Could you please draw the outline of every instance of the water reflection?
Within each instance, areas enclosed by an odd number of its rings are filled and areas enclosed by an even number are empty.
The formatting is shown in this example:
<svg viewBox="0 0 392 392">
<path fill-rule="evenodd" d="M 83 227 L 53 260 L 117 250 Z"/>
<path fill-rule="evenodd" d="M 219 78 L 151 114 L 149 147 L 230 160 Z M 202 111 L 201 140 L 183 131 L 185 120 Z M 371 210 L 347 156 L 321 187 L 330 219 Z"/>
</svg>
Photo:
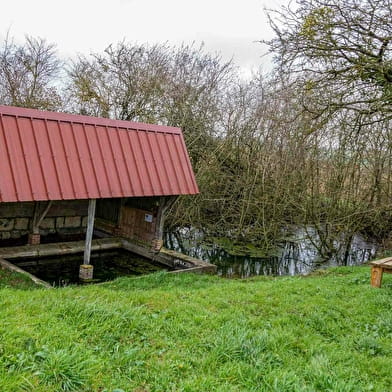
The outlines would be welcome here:
<svg viewBox="0 0 392 392">
<path fill-rule="evenodd" d="M 354 237 L 348 254 L 345 262 L 341 261 L 342 259 L 339 254 L 332 256 L 326 260 L 321 259 L 316 249 L 306 237 L 303 230 L 297 229 L 293 236 L 294 240 L 285 242 L 280 245 L 274 255 L 266 257 L 234 256 L 228 253 L 224 250 L 216 245 L 206 246 L 203 242 L 203 237 L 202 233 L 184 229 L 179 229 L 174 232 L 166 233 L 165 242 L 166 247 L 209 262 L 218 266 L 218 274 L 225 277 L 239 277 L 243 278 L 258 275 L 295 275 L 308 273 L 316 269 L 330 266 L 345 265 L 359 265 L 364 263 L 374 256 L 377 248 L 376 244 L 371 242 L 365 241 L 362 237 L 358 235 Z"/>
</svg>

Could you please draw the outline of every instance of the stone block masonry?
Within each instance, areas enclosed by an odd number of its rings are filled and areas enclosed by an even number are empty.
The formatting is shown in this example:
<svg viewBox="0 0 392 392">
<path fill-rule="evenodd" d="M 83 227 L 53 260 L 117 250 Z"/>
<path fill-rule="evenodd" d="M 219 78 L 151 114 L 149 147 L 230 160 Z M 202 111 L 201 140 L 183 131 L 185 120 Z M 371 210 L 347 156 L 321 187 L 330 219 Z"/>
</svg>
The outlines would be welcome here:
<svg viewBox="0 0 392 392">
<path fill-rule="evenodd" d="M 39 221 L 39 235 L 43 237 L 48 236 L 48 241 L 74 239 L 86 233 L 87 222 L 88 200 L 72 200 L 70 201 L 53 201 L 47 213 L 41 221 L 42 214 L 46 209 L 48 202 L 41 202 L 37 204 L 33 202 L 7 203 L 0 203 L 0 246 L 22 245 L 28 242 L 27 234 L 33 234 L 34 211 L 36 211 L 35 222 Z M 150 247 L 152 241 L 156 239 L 157 225 L 160 219 L 158 212 L 160 199 L 155 197 L 144 198 L 108 199 L 98 199 L 95 220 L 95 227 L 100 233 L 104 232 L 110 235 L 119 236 L 140 242 Z M 30 243 L 38 243 L 38 239 L 29 236 Z M 157 243 L 156 250 L 162 245 Z"/>
<path fill-rule="evenodd" d="M 55 218 L 46 218 L 41 222 L 40 227 L 42 229 L 54 229 L 55 227 Z"/>
<path fill-rule="evenodd" d="M 50 234 L 69 235 L 80 234 L 84 234 L 86 227 L 86 219 L 88 202 L 85 200 L 76 200 L 74 201 L 58 201 L 53 203 L 50 209 L 40 225 L 40 234 L 44 236 Z M 31 231 L 34 212 L 34 202 L 22 202 L 20 203 L 0 203 L 0 247 L 2 242 L 13 240 L 26 236 Z M 35 239 L 29 238 L 30 243 L 36 243 Z M 42 210 L 45 204 L 43 204 Z"/>
<path fill-rule="evenodd" d="M 15 218 L 14 223 L 14 229 L 16 230 L 23 231 L 28 230 L 29 226 L 29 218 Z"/>
<path fill-rule="evenodd" d="M 81 227 L 81 217 L 79 216 L 75 216 L 71 217 L 65 217 L 64 223 L 64 227 L 75 228 Z"/>
<path fill-rule="evenodd" d="M 14 228 L 15 220 L 14 218 L 4 218 L 0 219 L 0 231 L 5 231 L 9 232 Z"/>
</svg>

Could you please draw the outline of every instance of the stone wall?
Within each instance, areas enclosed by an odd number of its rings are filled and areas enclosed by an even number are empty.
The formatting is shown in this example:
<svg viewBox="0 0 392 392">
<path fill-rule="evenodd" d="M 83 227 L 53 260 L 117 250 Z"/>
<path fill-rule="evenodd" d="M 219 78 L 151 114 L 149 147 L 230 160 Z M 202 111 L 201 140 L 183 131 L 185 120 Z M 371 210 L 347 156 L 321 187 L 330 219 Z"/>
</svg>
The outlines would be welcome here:
<svg viewBox="0 0 392 392">
<path fill-rule="evenodd" d="M 56 235 L 63 237 L 85 233 L 87 223 L 87 213 L 88 201 L 84 200 L 78 200 L 74 201 L 54 201 L 45 218 L 41 223 L 40 228 L 40 232 L 41 236 Z M 22 202 L 18 203 L 0 203 L 0 244 L 5 242 L 7 243 L 26 237 L 31 230 L 32 221 L 34 212 L 34 202 Z M 44 210 L 46 204 L 44 201 L 41 205 L 41 211 Z"/>
<path fill-rule="evenodd" d="M 155 238 L 156 228 L 159 223 L 158 213 L 159 197 L 144 197 L 142 198 L 107 199 L 98 199 L 96 214 L 95 229 L 106 232 L 110 235 L 121 236 L 148 244 Z M 61 241 L 69 239 L 76 239 L 77 235 L 84 235 L 87 225 L 88 200 L 73 200 L 71 201 L 54 201 L 45 217 L 41 223 L 39 229 L 41 237 L 41 241 L 46 242 L 45 237 L 50 241 Z M 35 202 L 21 202 L 19 203 L 0 203 L 0 246 L 27 244 L 27 235 L 31 233 Z M 48 202 L 40 202 L 38 211 L 44 211 Z"/>
</svg>

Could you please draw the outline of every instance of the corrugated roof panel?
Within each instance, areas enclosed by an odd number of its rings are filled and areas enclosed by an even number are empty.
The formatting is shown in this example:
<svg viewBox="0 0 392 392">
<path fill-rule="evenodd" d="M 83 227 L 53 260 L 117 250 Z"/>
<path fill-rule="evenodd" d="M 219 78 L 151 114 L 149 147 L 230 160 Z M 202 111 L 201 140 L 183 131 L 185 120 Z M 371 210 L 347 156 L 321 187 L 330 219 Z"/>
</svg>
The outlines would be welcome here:
<svg viewBox="0 0 392 392">
<path fill-rule="evenodd" d="M 134 161 L 134 165 L 139 176 L 141 184 L 141 192 L 143 196 L 151 196 L 153 193 L 152 182 L 151 182 L 149 170 L 147 166 L 147 162 L 142 147 L 139 135 L 139 131 L 135 130 L 137 131 L 127 132 L 128 140 L 128 148 L 129 146 Z"/>
<path fill-rule="evenodd" d="M 183 170 L 181 166 L 183 163 L 180 158 L 178 154 L 178 152 L 176 144 L 176 138 L 173 138 L 172 135 L 167 135 L 167 139 L 169 139 L 168 143 L 167 143 L 169 148 L 170 154 L 172 161 L 173 166 L 175 170 L 178 183 L 178 189 L 182 192 L 187 193 L 187 182 L 185 178 L 184 179 L 184 174 Z"/>
<path fill-rule="evenodd" d="M 38 176 L 34 176 L 33 173 L 42 173 L 43 169 L 41 165 L 40 159 L 36 144 L 34 131 L 31 120 L 32 119 L 22 118 L 18 121 L 20 133 L 23 138 L 22 148 L 23 148 L 26 166 L 26 173 L 29 178 L 29 182 L 31 187 L 32 194 L 34 199 L 41 199 L 45 198 L 47 193 L 47 189 L 44 176 L 40 175 Z"/>
<path fill-rule="evenodd" d="M 83 178 L 86 188 L 86 195 L 90 198 L 98 198 L 100 197 L 98 188 L 98 184 L 96 178 L 93 166 L 90 157 L 87 145 L 87 141 L 83 125 L 75 123 L 72 126 L 74 132 L 73 133 L 75 140 L 75 145 L 77 149 L 78 154 L 78 158 L 81 166 L 81 170 L 79 174 Z"/>
<path fill-rule="evenodd" d="M 16 194 L 17 190 L 10 160 L 10 155 L 7 147 L 5 135 L 5 131 L 3 125 L 3 119 L 0 113 L 0 152 L 1 156 L 0 163 L 0 200 L 17 200 L 17 196 Z"/>
<path fill-rule="evenodd" d="M 159 177 L 156 168 L 154 155 L 156 152 L 152 150 L 148 138 L 148 132 L 137 132 L 141 147 L 140 151 L 143 153 L 144 159 L 146 163 L 146 167 L 148 176 L 151 184 L 151 187 L 153 190 L 154 186 L 161 195 L 163 192 Z"/>
<path fill-rule="evenodd" d="M 13 133 L 7 132 L 5 134 L 6 143 L 9 153 L 12 173 L 16 187 L 16 197 L 18 201 L 33 199 L 30 182 L 27 174 L 27 170 L 23 147 L 23 138 L 20 137 L 19 128 L 16 118 L 10 117 L 3 117 L 3 125 L 5 129 L 13 129 Z"/>
<path fill-rule="evenodd" d="M 136 161 L 135 156 L 131 147 L 131 143 L 129 137 L 129 132 L 119 128 L 118 133 L 121 142 L 121 146 L 124 152 L 125 161 L 126 165 L 126 170 L 129 176 L 130 176 L 130 180 L 132 185 L 132 195 L 139 195 L 143 196 L 143 189 L 144 189 L 140 173 Z"/>
<path fill-rule="evenodd" d="M 156 196 L 186 194 L 197 194 L 198 190 L 181 131 L 177 128 L 59 113 L 46 112 L 30 109 L 0 106 L 0 202 L 98 198 Z"/>
<path fill-rule="evenodd" d="M 187 152 L 184 140 L 183 138 L 175 138 L 175 142 L 178 156 L 181 162 L 181 170 L 186 181 L 187 191 L 183 190 L 186 192 L 192 192 L 192 188 L 193 189 L 197 188 L 195 177 L 194 177 L 192 168 L 188 153 Z"/>
<path fill-rule="evenodd" d="M 98 140 L 99 145 L 102 156 L 105 169 L 105 173 L 109 184 L 109 188 L 116 194 L 121 195 L 124 195 L 119 176 L 119 172 L 117 168 L 117 159 L 113 152 L 112 145 L 111 141 L 109 137 L 107 127 L 97 126 L 96 128 Z"/>
<path fill-rule="evenodd" d="M 73 175 L 69 167 L 68 162 L 65 151 L 63 136 L 59 126 L 59 122 L 50 120 L 46 122 L 48 133 L 48 141 L 51 147 L 51 150 L 53 155 L 53 159 L 57 175 L 51 179 L 51 186 L 55 187 L 54 181 L 58 181 L 58 186 L 60 189 L 61 199 L 72 199 L 76 198 L 73 185 L 72 177 Z"/>
<path fill-rule="evenodd" d="M 51 200 L 62 199 L 58 176 L 53 153 L 51 145 L 49 140 L 48 133 L 48 129 L 46 121 L 41 119 L 32 119 L 32 127 L 33 127 L 38 149 L 39 154 L 42 165 L 42 176 L 46 184 L 47 190 L 47 197 L 43 200 L 47 199 Z M 35 176 L 38 176 L 37 172 Z"/>
<path fill-rule="evenodd" d="M 74 197 L 77 199 L 82 198 L 86 195 L 87 191 L 86 185 L 84 180 L 82 168 L 78 153 L 74 135 L 74 131 L 72 125 L 67 122 L 59 122 L 59 126 L 63 142 L 64 140 L 64 151 L 66 158 L 68 167 L 70 171 L 71 175 L 72 185 L 74 192 Z"/>
<path fill-rule="evenodd" d="M 171 184 L 171 180 L 168 174 L 168 169 L 164 159 L 163 149 L 164 147 L 163 142 L 164 134 L 158 133 L 153 134 L 149 133 L 149 140 L 152 148 L 155 153 L 154 155 L 155 159 L 156 167 L 158 175 L 161 180 L 162 190 L 163 188 L 163 193 L 172 193 L 173 191 Z"/>
<path fill-rule="evenodd" d="M 90 158 L 98 184 L 99 194 L 101 198 L 110 198 L 114 192 L 114 190 L 110 188 L 107 171 L 105 166 L 103 157 L 102 152 L 99 145 L 96 127 L 85 123 L 84 128 L 87 140 L 87 146 Z"/>
<path fill-rule="evenodd" d="M 180 187 L 180 183 L 179 183 L 177 171 L 175 165 L 173 161 L 171 150 L 169 147 L 171 143 L 170 139 L 171 137 L 170 135 L 164 134 L 163 137 L 162 148 L 161 146 L 165 159 L 165 164 L 168 171 L 169 177 L 171 179 L 170 183 L 173 190 L 177 191 Z"/>
<path fill-rule="evenodd" d="M 124 197 L 124 195 L 135 195 L 134 189 L 127 166 L 126 156 L 120 140 L 120 131 L 116 129 L 106 127 L 108 137 L 112 150 L 114 158 L 117 171 L 117 176 L 121 184 L 121 193 Z"/>
</svg>

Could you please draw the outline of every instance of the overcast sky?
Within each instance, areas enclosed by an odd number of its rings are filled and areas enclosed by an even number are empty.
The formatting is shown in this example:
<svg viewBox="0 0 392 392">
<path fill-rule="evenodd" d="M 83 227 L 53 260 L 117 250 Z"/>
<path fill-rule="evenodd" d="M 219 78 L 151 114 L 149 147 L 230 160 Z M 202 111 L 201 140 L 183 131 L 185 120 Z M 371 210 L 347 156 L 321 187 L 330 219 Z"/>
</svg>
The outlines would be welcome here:
<svg viewBox="0 0 392 392">
<path fill-rule="evenodd" d="M 146 43 L 168 42 L 172 44 L 204 42 L 206 50 L 210 52 L 220 52 L 225 60 L 232 58 L 245 74 L 259 67 L 266 69 L 270 68 L 269 59 L 261 57 L 265 52 L 265 48 L 255 41 L 271 37 L 272 33 L 267 23 L 263 7 L 276 8 L 285 3 L 285 0 L 111 0 L 68 0 L 64 1 L 46 0 L 14 0 L 1 3 L 1 16 L 3 29 L 0 33 L 0 38 L 4 38 L 7 31 L 18 41 L 22 41 L 25 34 L 47 39 L 47 41 L 56 44 L 60 55 L 64 57 L 73 56 L 77 53 L 88 54 L 92 52 L 102 51 L 111 43 L 116 43 L 124 39 L 129 42 Z"/>
</svg>

